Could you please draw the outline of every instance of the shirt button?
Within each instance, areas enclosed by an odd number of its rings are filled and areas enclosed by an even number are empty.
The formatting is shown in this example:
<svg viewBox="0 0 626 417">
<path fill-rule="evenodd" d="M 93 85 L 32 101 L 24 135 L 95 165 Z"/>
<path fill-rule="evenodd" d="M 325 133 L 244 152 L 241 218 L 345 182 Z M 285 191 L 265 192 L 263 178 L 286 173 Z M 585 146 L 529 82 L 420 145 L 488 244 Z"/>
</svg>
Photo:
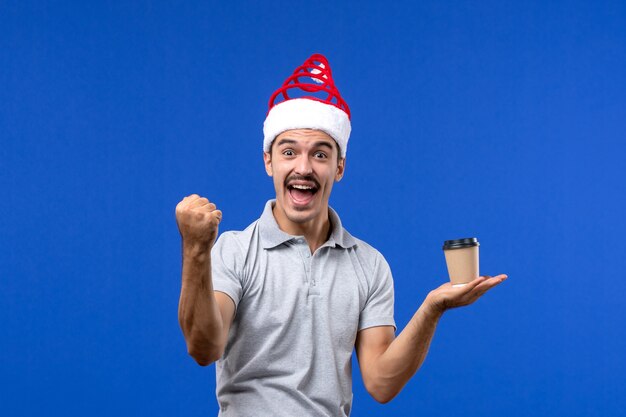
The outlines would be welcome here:
<svg viewBox="0 0 626 417">
<path fill-rule="evenodd" d="M 310 256 L 310 254 L 306 253 L 305 256 L 307 258 L 311 257 Z"/>
</svg>

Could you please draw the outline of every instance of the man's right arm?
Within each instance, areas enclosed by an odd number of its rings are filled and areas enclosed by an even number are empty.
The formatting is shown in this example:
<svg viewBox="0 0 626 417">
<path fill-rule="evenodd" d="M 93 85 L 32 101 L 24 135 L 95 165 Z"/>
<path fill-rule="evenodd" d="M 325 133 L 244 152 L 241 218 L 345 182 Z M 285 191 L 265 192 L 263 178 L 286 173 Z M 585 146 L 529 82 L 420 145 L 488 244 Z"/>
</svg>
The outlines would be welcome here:
<svg viewBox="0 0 626 417">
<path fill-rule="evenodd" d="M 226 294 L 213 291 L 211 268 L 211 249 L 217 236 L 218 227 L 222 214 L 213 203 L 196 195 L 191 195 L 183 199 L 176 207 L 176 219 L 182 239 L 182 282 L 178 314 L 179 322 L 185 338 L 189 354 L 202 366 L 210 365 L 222 356 L 227 340 L 235 309 L 234 301 Z"/>
</svg>

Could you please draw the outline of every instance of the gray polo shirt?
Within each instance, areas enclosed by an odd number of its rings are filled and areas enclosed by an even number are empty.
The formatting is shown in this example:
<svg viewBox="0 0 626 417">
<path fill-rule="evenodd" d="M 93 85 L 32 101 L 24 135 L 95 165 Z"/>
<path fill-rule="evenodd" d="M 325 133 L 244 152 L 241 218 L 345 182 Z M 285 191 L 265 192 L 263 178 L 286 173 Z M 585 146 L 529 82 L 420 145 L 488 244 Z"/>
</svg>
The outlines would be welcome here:
<svg viewBox="0 0 626 417">
<path fill-rule="evenodd" d="M 346 416 L 350 414 L 352 398 L 351 359 L 358 330 L 385 325 L 396 327 L 393 317 L 393 283 L 390 268 L 381 254 L 366 243 L 350 235 L 342 226 L 338 215 L 330 208 L 331 234 L 327 242 L 312 254 L 303 236 L 292 236 L 280 230 L 272 213 L 274 201 L 269 200 L 262 216 L 243 231 L 226 232 L 221 235 L 212 250 L 212 268 L 214 289 L 230 296 L 236 305 L 236 311 L 223 357 L 216 364 L 217 394 L 220 411 L 219 416 L 273 416 Z"/>
</svg>

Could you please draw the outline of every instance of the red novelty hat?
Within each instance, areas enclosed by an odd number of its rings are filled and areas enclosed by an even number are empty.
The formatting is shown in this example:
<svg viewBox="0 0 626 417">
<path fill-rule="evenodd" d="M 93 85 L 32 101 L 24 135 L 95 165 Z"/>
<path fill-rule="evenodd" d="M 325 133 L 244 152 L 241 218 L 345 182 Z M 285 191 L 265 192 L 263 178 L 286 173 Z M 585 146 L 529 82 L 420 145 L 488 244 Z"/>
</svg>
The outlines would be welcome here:
<svg viewBox="0 0 626 417">
<path fill-rule="evenodd" d="M 269 110 L 264 125 L 264 151 L 269 152 L 273 140 L 282 132 L 293 129 L 314 129 L 323 131 L 332 137 L 339 146 L 342 158 L 346 156 L 347 146 L 351 130 L 349 107 L 341 96 L 334 83 L 330 66 L 327 59 L 322 54 L 314 54 L 302 64 L 294 72 L 271 97 L 269 103 Z M 287 93 L 300 95 L 297 97 L 291 97 Z"/>
</svg>

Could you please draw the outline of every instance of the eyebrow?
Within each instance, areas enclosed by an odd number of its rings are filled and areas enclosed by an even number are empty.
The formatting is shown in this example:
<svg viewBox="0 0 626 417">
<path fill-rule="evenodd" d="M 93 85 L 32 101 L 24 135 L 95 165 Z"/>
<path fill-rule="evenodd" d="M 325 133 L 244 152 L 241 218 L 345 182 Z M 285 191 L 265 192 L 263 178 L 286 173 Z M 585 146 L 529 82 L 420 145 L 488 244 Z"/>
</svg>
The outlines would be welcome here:
<svg viewBox="0 0 626 417">
<path fill-rule="evenodd" d="M 291 139 L 283 138 L 277 143 L 277 147 L 286 144 L 290 144 L 292 145 L 297 144 L 297 141 Z M 320 147 L 324 146 L 332 150 L 332 146 L 329 142 L 325 141 L 318 141 L 313 144 L 313 147 Z"/>
<path fill-rule="evenodd" d="M 281 139 L 277 144 L 277 146 L 280 146 L 284 144 L 295 144 L 296 142 L 295 140 L 287 139 Z"/>
</svg>

